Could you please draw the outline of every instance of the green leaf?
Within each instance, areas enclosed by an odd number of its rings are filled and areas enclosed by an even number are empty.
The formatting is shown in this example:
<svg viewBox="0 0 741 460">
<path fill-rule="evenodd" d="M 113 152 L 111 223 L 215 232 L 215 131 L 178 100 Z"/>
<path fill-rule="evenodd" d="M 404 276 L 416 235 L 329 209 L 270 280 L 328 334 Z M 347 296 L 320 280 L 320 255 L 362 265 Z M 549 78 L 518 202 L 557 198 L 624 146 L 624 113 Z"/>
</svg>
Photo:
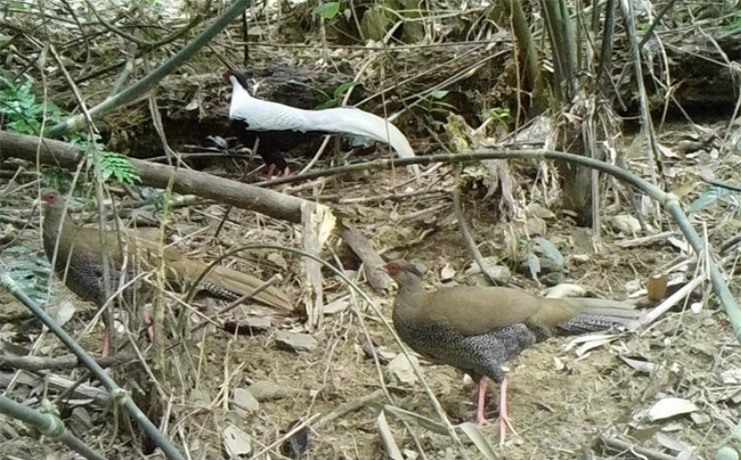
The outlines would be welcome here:
<svg viewBox="0 0 741 460">
<path fill-rule="evenodd" d="M 48 166 L 44 166 L 42 169 L 43 182 L 48 186 L 61 191 L 65 190 L 69 190 L 73 177 L 72 174 L 65 170 L 56 167 Z"/>
<path fill-rule="evenodd" d="M 328 2 L 320 4 L 313 9 L 313 13 L 320 16 L 324 19 L 329 20 L 333 19 L 339 14 L 340 8 L 340 2 Z"/>
<path fill-rule="evenodd" d="M 317 110 L 324 110 L 322 109 L 337 107 L 340 103 L 341 99 L 348 90 L 357 84 L 357 82 L 351 81 L 342 84 L 333 91 L 333 97 L 318 105 L 316 107 Z M 327 94 L 322 92 L 325 96 Z"/>
<path fill-rule="evenodd" d="M 32 88 L 31 82 L 27 81 L 19 86 L 7 79 L 0 77 L 0 115 L 5 119 L 7 128 L 12 131 L 22 134 L 38 135 L 44 115 L 50 123 L 58 123 L 62 116 L 62 112 L 56 105 L 38 102 Z"/>
<path fill-rule="evenodd" d="M 511 116 L 509 109 L 500 107 L 496 107 L 489 111 L 489 117 L 499 121 L 504 121 L 508 120 Z"/>
<path fill-rule="evenodd" d="M 6 78 L 0 76 L 0 117 L 5 121 L 7 129 L 22 134 L 39 135 L 41 129 L 42 121 L 46 118 L 47 124 L 56 124 L 63 120 L 68 114 L 54 104 L 38 102 L 29 80 L 19 86 Z M 104 181 L 111 178 L 123 184 L 133 184 L 141 180 L 136 169 L 124 155 L 107 151 L 101 143 L 101 136 L 97 134 L 93 135 L 92 140 L 86 133 L 75 133 L 66 138 L 70 145 L 84 151 L 90 151 L 94 149 L 101 152 L 101 170 Z"/>
<path fill-rule="evenodd" d="M 314 110 L 324 110 L 324 109 L 336 107 L 338 103 L 337 99 L 333 98 L 326 101 L 322 103 L 317 105 Z"/>
<path fill-rule="evenodd" d="M 349 82 L 345 82 L 335 89 L 334 94 L 334 98 L 338 99 L 345 95 L 349 90 L 358 84 L 359 83 L 355 81 L 351 81 Z"/>
<path fill-rule="evenodd" d="M 12 246 L 3 252 L 3 259 L 5 263 L 5 267 L 8 273 L 31 298 L 40 303 L 46 302 L 48 286 L 51 270 L 50 262 L 43 256 L 40 257 L 25 247 L 19 245 L 17 246 Z"/>
</svg>

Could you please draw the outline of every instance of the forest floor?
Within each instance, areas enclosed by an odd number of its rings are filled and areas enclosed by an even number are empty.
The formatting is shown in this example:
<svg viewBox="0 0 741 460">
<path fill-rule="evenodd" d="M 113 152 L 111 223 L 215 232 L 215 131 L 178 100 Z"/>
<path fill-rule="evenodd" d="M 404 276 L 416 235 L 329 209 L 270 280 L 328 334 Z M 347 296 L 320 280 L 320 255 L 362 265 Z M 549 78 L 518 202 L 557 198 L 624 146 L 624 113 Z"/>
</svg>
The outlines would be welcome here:
<svg viewBox="0 0 741 460">
<path fill-rule="evenodd" d="M 378 432 L 384 422 L 406 458 L 461 458 L 448 435 L 429 430 L 410 417 L 404 425 L 390 406 L 439 420 L 428 397 L 417 381 L 400 381 L 384 361 L 378 368 L 367 352 L 368 336 L 387 361 L 400 350 L 373 310 L 349 294 L 348 286 L 325 270 L 326 303 L 346 298 L 340 311 L 324 317 L 320 327 L 308 331 L 300 317 L 275 317 L 269 329 L 252 335 L 232 334 L 216 328 L 190 336 L 167 357 L 173 382 L 159 382 L 171 397 L 166 403 L 170 414 L 168 432 L 176 445 L 186 446 L 192 458 L 222 458 L 225 431 L 231 424 L 249 435 L 253 455 L 278 440 L 293 420 L 309 421 L 310 448 L 303 458 L 326 459 L 389 459 Z M 642 331 L 621 335 L 578 356 L 567 339 L 552 339 L 523 352 L 522 356 L 508 363 L 510 415 L 517 430 L 500 448 L 496 425 L 479 429 L 502 459 L 637 458 L 641 456 L 606 444 L 606 439 L 630 439 L 630 444 L 674 455 L 693 453 L 698 458 L 709 458 L 738 423 L 741 388 L 739 344 L 706 283 L 693 300 L 684 301 Z M 485 254 L 495 256 L 511 267 L 519 284 L 533 293 L 543 288 L 516 268 L 523 262 L 521 245 L 539 234 L 551 241 L 566 258 L 561 281 L 579 285 L 594 295 L 622 299 L 643 287 L 651 274 L 664 272 L 688 255 L 677 240 L 661 236 L 645 246 L 624 245 L 639 236 L 615 231 L 609 223 L 614 216 L 631 212 L 612 190 L 605 194 L 600 251 L 592 251 L 590 231 L 575 227 L 570 216 L 549 205 L 532 178 L 539 165 L 521 161 L 514 172 L 520 176 L 519 216 L 503 217 L 498 194 L 486 199 L 464 194 L 465 216 Z M 386 260 L 403 257 L 425 265 L 428 286 L 481 281 L 464 273 L 471 260 L 460 236 L 452 205 L 453 176 L 446 166 L 415 184 L 404 171 L 373 173 L 318 182 L 310 186 L 285 186 L 281 191 L 328 204 L 367 237 Z M 178 235 L 180 248 L 208 260 L 236 245 L 266 243 L 300 248 L 301 233 L 289 224 L 234 208 L 217 239 L 211 238 L 224 215 L 224 206 L 204 204 L 176 210 L 171 228 Z M 116 424 L 114 413 L 78 396 L 67 403 L 76 410 L 63 412 L 72 430 L 118 459 L 139 456 L 122 440 L 131 435 L 127 424 Z M 456 370 L 420 360 L 425 380 L 454 425 L 472 420 L 474 386 Z M 57 339 L 42 330 L 6 292 L 0 292 L 0 309 L 3 315 L 2 342 L 26 349 L 32 344 L 46 357 L 65 353 Z M 302 284 L 298 259 L 289 253 L 252 252 L 235 264 L 265 278 L 278 271 L 285 277 L 281 287 L 300 299 Z M 666 164 L 667 190 L 689 190 L 683 199 L 689 202 L 703 190 L 701 185 L 687 186 L 718 150 L 708 148 Z M 78 307 L 66 327 L 90 350 L 100 350 L 101 325 L 82 333 L 96 309 L 84 305 L 56 282 L 55 293 Z M 724 241 L 738 231 L 738 220 L 728 219 L 729 205 L 720 200 L 695 216 L 697 229 L 705 222 L 711 244 Z M 59 374 L 74 380 L 84 374 L 77 370 L 34 374 L 33 383 L 15 384 L 8 393 L 26 400 L 47 393 L 50 374 Z M 281 389 L 247 410 L 236 410 L 230 402 L 234 389 L 246 389 L 258 381 Z M 288 351 L 276 344 L 275 333 L 281 330 L 310 333 L 320 344 L 311 351 Z M 23 435 L 5 444 L 4 451 L 21 458 L 52 452 L 49 444 L 40 445 Z M 357 262 L 339 240 L 333 237 L 323 253 L 325 260 L 341 261 L 350 276 L 358 276 Z M 27 227 L 13 244 L 31 249 L 29 254 L 42 257 L 39 230 Z M 361 285 L 389 321 L 394 293 L 375 293 L 361 280 Z M 1 198 L 0 207 L 27 215 L 32 197 L 17 195 Z M 133 374 L 145 375 L 136 362 L 110 371 L 111 376 L 125 386 Z M 715 157 L 714 171 L 737 170 L 737 156 Z M 733 272 L 739 253 L 727 259 L 727 280 L 738 297 L 738 275 Z M 702 270 L 694 261 L 669 274 L 690 280 Z M 693 127 L 679 124 L 667 130 L 667 139 L 680 139 Z M 663 217 L 653 221 L 654 233 L 675 227 Z M 480 458 L 480 452 L 461 434 L 470 458 Z M 488 416 L 497 417 L 497 399 L 491 398 Z M 19 255 L 5 250 L 0 255 L 6 263 Z M 324 415 L 340 409 L 338 418 L 322 420 Z M 184 313 L 192 325 L 200 318 L 194 313 Z M 375 393 L 385 385 L 392 399 Z M 355 401 L 357 410 L 341 410 Z M 191 239 L 194 229 L 207 229 Z M 666 411 L 654 406 L 663 399 Z M 170 305 L 173 316 L 184 314 Z M 725 178 L 741 182 L 739 174 Z M 639 157 L 629 163 L 645 164 Z"/>
<path fill-rule="evenodd" d="M 424 385 L 399 364 L 400 348 L 377 312 L 390 321 L 395 287 L 377 293 L 366 283 L 357 258 L 335 231 L 319 255 L 359 283 L 378 310 L 353 295 L 347 284 L 329 270 L 323 270 L 326 313 L 317 327 L 309 328 L 300 313 L 282 317 L 247 304 L 199 331 L 183 334 L 220 306 L 203 297 L 185 304 L 180 293 L 160 292 L 167 321 L 159 336 L 169 348 L 158 357 L 135 319 L 117 310 L 117 336 L 128 361 L 107 370 L 190 460 L 230 458 L 225 445 L 243 451 L 239 458 L 341 460 L 486 458 L 463 430 L 457 430 L 462 448 L 445 432 Z M 131 156 L 162 154 L 162 132 L 178 154 L 185 145 L 200 153 L 207 134 L 224 137 L 229 86 L 220 79 L 223 63 L 246 63 L 267 88 L 312 108 L 321 102 L 350 103 L 378 114 L 404 112 L 396 121 L 419 155 L 458 151 L 451 115 L 458 116 L 499 149 L 513 145 L 502 141 L 531 107 L 521 107 L 521 66 L 516 62 L 508 14 L 497 19 L 497 2 L 473 2 L 471 9 L 445 6 L 426 17 L 397 18 L 396 4 L 363 5 L 368 12 L 389 11 L 377 41 L 354 36 L 356 18 L 319 19 L 312 2 L 271 2 L 279 12 L 258 5 L 251 11 L 248 31 L 235 22 L 150 92 L 156 96 L 109 113 L 99 125 L 109 148 Z M 402 257 L 425 266 L 428 287 L 484 282 L 482 275 L 468 272 L 471 262 L 453 207 L 453 189 L 461 188 L 465 219 L 482 254 L 513 273 L 507 284 L 540 294 L 555 283 L 572 283 L 594 296 L 623 299 L 637 295 L 655 274 L 683 284 L 707 275 L 704 259 L 694 254 L 667 213 L 640 197 L 633 203 L 625 185 L 601 175 L 600 238 L 575 224 L 574 213 L 561 208 L 561 181 L 553 163 L 518 160 L 488 169 L 470 164 L 458 183 L 453 168 L 444 163 L 416 182 L 405 170 L 362 172 L 275 187 L 276 191 L 328 205 L 340 222 L 352 224 L 386 261 Z M 711 459 L 725 442 L 741 450 L 737 427 L 741 414 L 741 347 L 707 280 L 690 294 L 644 329 L 582 344 L 562 337 L 538 344 L 507 364 L 510 416 L 516 429 L 500 447 L 497 425 L 477 430 L 500 459 Z M 20 2 L 4 11 L 13 36 L 1 37 L 2 76 L 36 94 L 35 108 L 48 99 L 78 114 L 80 96 L 89 108 L 145 76 L 183 48 L 227 3 L 194 5 L 204 22 L 185 27 L 195 11 L 174 18 L 164 2 L 104 2 L 93 17 L 89 2 Z M 23 370 L 2 360 L 6 355 L 55 359 L 69 353 L 17 300 L 0 288 L 0 386 L 4 395 L 31 407 L 56 409 L 70 431 L 112 459 L 157 458 L 138 429 L 83 367 Z M 707 241 L 736 299 L 741 298 L 739 243 L 723 246 L 740 232 L 738 194 L 709 186 L 703 177 L 741 185 L 740 124 L 716 116 L 711 121 L 663 124 L 656 120 L 662 165 L 655 172 L 657 186 L 676 195 L 686 209 L 693 202 L 692 225 Z M 34 197 L 63 174 L 13 157 L 0 150 L 0 267 L 47 299 L 44 278 L 49 276 Z M 264 244 L 303 248 L 302 226 L 236 208 L 209 201 L 190 196 L 188 206 L 174 207 L 166 222 L 167 233 L 189 257 L 211 261 L 237 246 Z M 274 274 L 300 309 L 311 295 L 300 257 L 288 252 L 253 250 L 221 262 L 267 280 Z M 467 427 L 474 415 L 474 385 L 457 370 L 419 360 L 424 380 L 453 425 Z M 101 350 L 103 325 L 93 305 L 81 302 L 54 277 L 47 309 L 93 356 Z M 67 449 L 16 420 L 0 414 L 0 459 L 73 458 Z M 627 140 L 621 121 L 601 121 L 606 136 L 594 136 L 614 162 L 651 181 L 645 139 Z M 126 213 L 123 219 L 162 223 L 155 190 L 144 200 L 139 187 L 110 186 Z M 728 29 L 737 29 L 733 13 L 716 13 L 710 7 L 724 2 L 687 3 L 703 14 L 666 9 L 669 30 L 655 29 L 681 43 L 692 43 L 682 18 L 726 18 Z M 261 163 L 232 158 L 191 162 L 191 167 L 235 180 L 257 181 L 263 172 L 245 176 Z M 659 57 L 645 73 L 672 73 L 650 90 L 662 102 L 686 83 L 671 57 Z M 535 278 L 526 271 L 530 254 L 547 260 L 537 237 L 548 240 L 565 259 L 561 269 Z M 309 445 L 302 457 L 285 448 L 285 432 L 294 421 L 307 424 Z M 310 334 L 317 342 L 306 351 L 287 349 L 278 338 L 286 332 Z M 733 57 L 712 55 L 713 46 L 687 45 L 693 55 L 709 55 L 699 73 Z M 608 74 L 632 68 L 620 37 Z M 638 101 L 630 72 L 624 72 L 615 98 Z M 544 70 L 550 76 L 552 61 L 545 29 L 536 33 Z M 556 122 L 583 129 L 593 119 L 575 110 Z M 270 325 L 236 333 L 229 323 L 270 317 Z M 358 79 L 347 102 L 332 91 Z M 292 157 L 292 171 L 308 164 L 308 158 Z M 708 85 L 707 104 L 715 104 L 718 89 Z M 488 404 L 488 416 L 497 418 L 497 397 Z M 637 226 L 634 209 L 641 211 L 648 227 Z M 593 108 L 599 101 L 591 95 L 582 103 Z M 384 147 L 364 149 L 374 159 Z M 486 175 L 497 170 L 504 184 Z M 67 13 L 77 3 L 79 17 Z M 543 137 L 528 145 L 546 145 Z M 348 159 L 361 162 L 359 151 Z"/>
</svg>

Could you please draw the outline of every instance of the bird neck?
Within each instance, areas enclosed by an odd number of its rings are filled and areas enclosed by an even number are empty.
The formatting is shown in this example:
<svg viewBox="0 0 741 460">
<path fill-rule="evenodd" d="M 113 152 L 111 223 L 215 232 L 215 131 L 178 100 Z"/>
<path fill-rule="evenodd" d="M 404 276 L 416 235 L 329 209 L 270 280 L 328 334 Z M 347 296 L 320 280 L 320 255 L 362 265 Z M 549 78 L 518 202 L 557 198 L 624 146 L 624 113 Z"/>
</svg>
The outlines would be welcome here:
<svg viewBox="0 0 741 460">
<path fill-rule="evenodd" d="M 392 316 L 393 321 L 398 331 L 403 334 L 410 328 L 414 329 L 413 325 L 424 320 L 424 314 L 426 303 L 425 298 L 426 292 L 420 279 L 407 273 L 402 279 L 397 279 L 398 290 L 395 298 Z"/>
<path fill-rule="evenodd" d="M 44 237 L 56 240 L 57 235 L 73 235 L 77 227 L 67 214 L 63 205 L 61 206 L 50 206 L 45 209 L 43 222 L 42 226 Z"/>
<path fill-rule="evenodd" d="M 417 277 L 409 274 L 404 277 L 404 279 L 397 283 L 398 287 L 397 296 L 403 297 L 405 298 L 413 296 L 426 292 L 422 284 L 422 280 Z"/>
<path fill-rule="evenodd" d="M 233 93 L 231 102 L 233 106 L 236 103 L 238 106 L 240 102 L 247 101 L 254 99 L 247 89 L 240 84 L 235 78 L 233 81 Z"/>
<path fill-rule="evenodd" d="M 56 260 L 57 266 L 67 263 L 64 259 L 69 255 L 75 236 L 79 237 L 82 241 L 86 238 L 79 235 L 79 228 L 71 219 L 67 214 L 63 204 L 61 205 L 45 207 L 43 215 L 42 232 L 42 237 L 44 249 L 50 261 L 57 250 L 59 255 Z"/>
</svg>

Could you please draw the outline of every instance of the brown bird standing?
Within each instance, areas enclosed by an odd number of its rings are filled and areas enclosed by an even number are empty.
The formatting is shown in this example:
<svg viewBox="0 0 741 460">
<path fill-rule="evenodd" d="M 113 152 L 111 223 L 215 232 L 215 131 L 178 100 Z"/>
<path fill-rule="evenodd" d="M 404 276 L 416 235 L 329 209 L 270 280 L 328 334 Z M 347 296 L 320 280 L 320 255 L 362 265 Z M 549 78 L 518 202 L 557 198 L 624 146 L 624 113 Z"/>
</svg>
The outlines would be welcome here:
<svg viewBox="0 0 741 460">
<path fill-rule="evenodd" d="M 521 290 L 498 287 L 475 287 L 463 286 L 442 288 L 434 291 L 426 291 L 422 285 L 422 274 L 414 265 L 400 259 L 386 264 L 386 270 L 399 286 L 393 309 L 393 323 L 401 339 L 415 351 L 435 362 L 453 366 L 471 375 L 478 383 L 476 424 L 486 423 L 484 412 L 486 392 L 489 378 L 500 384 L 500 443 L 504 441 L 506 428 L 514 430 L 508 417 L 506 400 L 507 382 L 502 366 L 505 361 L 517 356 L 525 349 L 550 337 L 562 335 L 574 335 L 608 329 L 624 330 L 637 327 L 640 313 L 624 307 L 618 302 L 593 298 L 544 298 L 535 296 Z"/>
<path fill-rule="evenodd" d="M 66 200 L 55 190 L 44 190 L 41 197 L 43 212 L 43 242 L 46 255 L 52 261 L 56 247 L 55 271 L 68 288 L 84 300 L 93 302 L 101 309 L 107 301 L 104 282 L 103 255 L 99 229 L 76 225 L 66 213 Z M 110 278 L 109 286 L 112 292 L 116 291 L 123 275 L 128 282 L 144 269 L 157 267 L 161 254 L 168 280 L 181 285 L 195 281 L 207 268 L 207 264 L 187 258 L 173 247 L 162 248 L 158 242 L 147 239 L 130 232 L 121 240 L 115 232 L 105 232 L 105 245 L 110 264 Z M 250 293 L 264 283 L 256 277 L 216 265 L 200 281 L 199 288 L 218 297 L 234 300 Z M 293 307 L 289 297 L 281 290 L 271 286 L 254 297 L 258 301 L 274 308 L 291 311 Z M 104 356 L 109 352 L 110 334 L 106 326 L 103 350 Z M 124 293 L 129 301 L 133 298 L 133 289 L 125 289 Z M 126 273 L 121 272 L 126 266 Z"/>
</svg>

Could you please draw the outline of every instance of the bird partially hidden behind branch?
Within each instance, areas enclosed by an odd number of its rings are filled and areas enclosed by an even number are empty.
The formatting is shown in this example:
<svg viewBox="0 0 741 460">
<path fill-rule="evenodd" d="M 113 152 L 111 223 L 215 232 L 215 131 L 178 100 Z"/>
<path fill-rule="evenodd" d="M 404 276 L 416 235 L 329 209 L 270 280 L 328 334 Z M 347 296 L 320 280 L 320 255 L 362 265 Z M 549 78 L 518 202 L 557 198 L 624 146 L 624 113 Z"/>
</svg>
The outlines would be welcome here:
<svg viewBox="0 0 741 460">
<path fill-rule="evenodd" d="M 233 86 L 229 114 L 234 133 L 243 145 L 251 149 L 259 138 L 258 152 L 268 167 L 268 175 L 272 176 L 274 172 L 289 173 L 288 165 L 282 154 L 299 144 L 324 134 L 347 134 L 361 136 L 389 144 L 397 153 L 400 158 L 413 158 L 415 154 L 404 134 L 388 120 L 356 108 L 345 107 L 320 110 L 306 110 L 256 98 L 249 93 L 249 81 L 242 72 L 231 69 L 223 73 L 223 79 L 231 82 Z M 414 173 L 418 175 L 418 166 L 411 166 Z"/>
<path fill-rule="evenodd" d="M 429 292 L 422 286 L 422 274 L 416 266 L 403 260 L 397 260 L 386 264 L 385 269 L 398 285 L 392 316 L 394 326 L 402 340 L 418 353 L 436 363 L 446 364 L 462 370 L 479 383 L 475 422 L 480 425 L 485 423 L 485 399 L 489 378 L 500 384 L 500 405 L 499 409 L 500 443 L 504 443 L 506 428 L 513 430 L 507 411 L 507 381 L 502 367 L 503 363 L 517 356 L 525 349 L 550 337 L 574 335 L 603 330 L 631 330 L 639 327 L 641 312 L 625 307 L 624 303 L 596 298 L 548 298 L 538 297 L 521 290 L 499 287 L 478 287 L 466 286 L 448 287 Z"/>
<path fill-rule="evenodd" d="M 264 283 L 254 276 L 217 265 L 209 270 L 207 264 L 187 258 L 173 247 L 168 246 L 163 248 L 159 242 L 144 237 L 134 230 L 127 230 L 125 237 L 109 231 L 104 234 L 105 247 L 110 269 L 109 287 L 112 294 L 124 285 L 122 297 L 129 304 L 140 301 L 144 296 L 141 291 L 155 289 L 150 283 L 132 282 L 137 276 L 164 264 L 165 275 L 169 281 L 182 286 L 190 285 L 205 273 L 199 282 L 198 289 L 220 298 L 235 300 L 249 294 Z M 99 228 L 80 226 L 74 223 L 66 212 L 66 199 L 55 190 L 43 190 L 41 197 L 43 214 L 42 232 L 45 252 L 50 261 L 54 260 L 54 270 L 68 288 L 84 300 L 93 302 L 99 309 L 108 303 L 104 281 L 103 250 Z M 253 297 L 256 301 L 284 312 L 293 311 L 293 305 L 287 294 L 272 285 Z M 103 348 L 104 356 L 108 354 L 110 346 L 110 332 L 106 326 Z"/>
</svg>

